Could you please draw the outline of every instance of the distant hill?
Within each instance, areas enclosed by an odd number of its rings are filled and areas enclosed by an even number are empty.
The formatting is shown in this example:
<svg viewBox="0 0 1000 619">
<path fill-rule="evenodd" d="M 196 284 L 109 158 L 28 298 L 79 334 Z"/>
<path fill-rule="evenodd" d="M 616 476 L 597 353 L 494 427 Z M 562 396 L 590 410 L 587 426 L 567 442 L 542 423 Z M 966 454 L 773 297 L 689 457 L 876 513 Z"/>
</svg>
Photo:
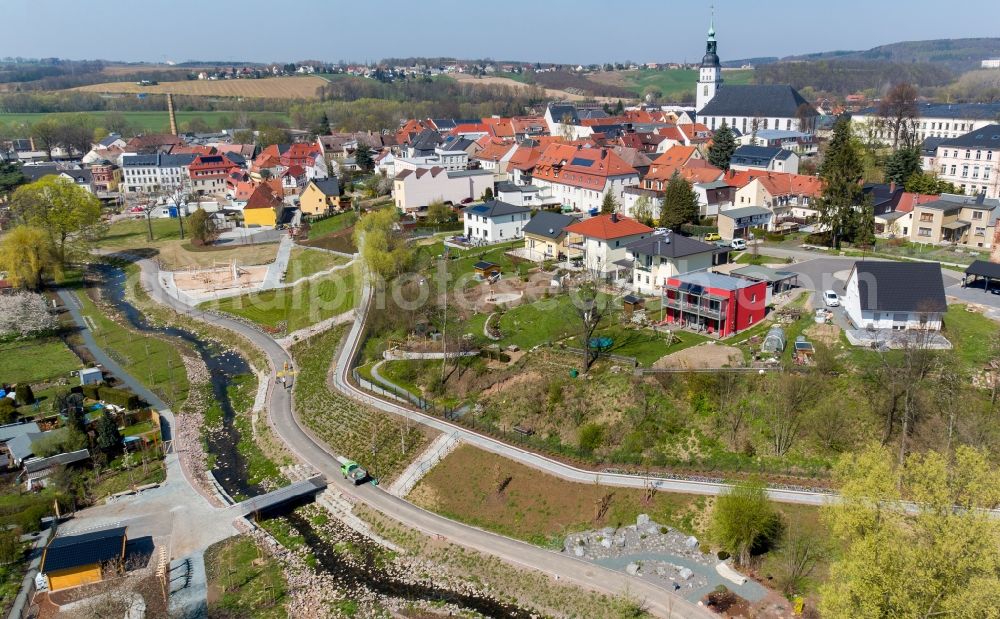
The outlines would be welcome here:
<svg viewBox="0 0 1000 619">
<path fill-rule="evenodd" d="M 826 60 L 864 60 L 902 63 L 926 63 L 946 66 L 949 70 L 959 73 L 978 68 L 982 59 L 1000 57 L 1000 38 L 966 38 L 900 42 L 879 46 L 863 51 L 832 51 L 785 57 L 779 62 Z"/>
</svg>

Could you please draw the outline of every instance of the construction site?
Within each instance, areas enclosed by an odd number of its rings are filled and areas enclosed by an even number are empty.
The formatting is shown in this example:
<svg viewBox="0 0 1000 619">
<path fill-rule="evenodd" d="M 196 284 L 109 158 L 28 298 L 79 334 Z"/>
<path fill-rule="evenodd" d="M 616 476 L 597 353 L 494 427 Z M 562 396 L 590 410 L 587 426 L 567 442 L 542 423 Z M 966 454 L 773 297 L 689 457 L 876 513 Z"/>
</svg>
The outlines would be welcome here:
<svg viewBox="0 0 1000 619">
<path fill-rule="evenodd" d="M 228 261 L 217 261 L 210 267 L 192 267 L 174 271 L 161 271 L 161 277 L 171 278 L 177 290 L 187 296 L 208 299 L 243 294 L 260 289 L 271 265 L 242 265 L 236 259 Z"/>
</svg>

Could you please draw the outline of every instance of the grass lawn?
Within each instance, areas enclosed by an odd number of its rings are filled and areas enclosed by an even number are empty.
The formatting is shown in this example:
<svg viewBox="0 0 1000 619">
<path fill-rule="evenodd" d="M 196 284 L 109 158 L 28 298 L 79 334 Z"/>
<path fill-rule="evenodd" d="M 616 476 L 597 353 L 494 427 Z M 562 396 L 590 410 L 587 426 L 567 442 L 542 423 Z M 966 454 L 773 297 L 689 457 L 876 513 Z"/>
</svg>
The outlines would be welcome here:
<svg viewBox="0 0 1000 619">
<path fill-rule="evenodd" d="M 769 264 L 783 264 L 787 263 L 787 259 L 763 254 L 759 254 L 755 257 L 750 251 L 745 252 L 737 258 L 735 262 L 739 264 L 752 264 L 756 265 Z"/>
<path fill-rule="evenodd" d="M 966 310 L 967 305 L 950 305 L 944 317 L 944 335 L 951 341 L 958 356 L 969 369 L 982 369 L 990 357 L 991 339 L 1000 329 L 997 323 L 977 312 L 970 312 Z"/>
<path fill-rule="evenodd" d="M 519 268 L 523 272 L 535 267 L 534 263 L 522 261 L 518 265 L 505 253 L 515 248 L 523 247 L 524 241 L 519 240 L 481 248 L 466 250 L 460 250 L 449 247 L 449 254 L 451 258 L 447 263 L 448 278 L 452 283 L 462 278 L 469 280 L 475 271 L 474 266 L 478 261 L 487 261 L 499 265 L 504 277 L 515 276 Z M 416 258 L 422 269 L 428 275 L 431 280 L 436 281 L 439 276 L 438 269 L 440 262 L 437 257 L 443 254 L 445 248 L 442 241 L 419 246 Z"/>
<path fill-rule="evenodd" d="M 638 95 L 642 95 L 647 87 L 653 87 L 660 91 L 666 98 L 689 92 L 694 92 L 698 78 L 698 71 L 694 69 L 676 69 L 664 70 L 640 69 L 636 71 L 622 72 L 625 79 L 624 87 L 632 90 Z M 727 84 L 739 85 L 752 83 L 753 70 L 725 70 L 723 74 L 723 78 Z"/>
<path fill-rule="evenodd" d="M 640 366 L 648 367 L 665 355 L 699 344 L 712 338 L 695 333 L 678 330 L 673 333 L 680 341 L 667 347 L 665 334 L 657 333 L 649 329 L 628 328 L 617 324 L 595 332 L 595 337 L 609 337 L 613 339 L 613 344 L 607 352 L 614 354 L 636 358 Z M 577 338 L 573 344 L 582 348 L 583 343 Z"/>
<path fill-rule="evenodd" d="M 178 406 L 185 401 L 189 387 L 184 364 L 174 342 L 135 332 L 122 325 L 123 319 L 117 317 L 113 320 L 83 291 L 77 291 L 77 296 L 82 305 L 81 314 L 90 325 L 95 341 L 130 374 L 173 406 Z"/>
<path fill-rule="evenodd" d="M 147 219 L 122 220 L 111 224 L 106 235 L 99 241 L 98 245 L 103 248 L 114 249 L 124 249 L 150 246 L 152 244 L 148 240 L 148 228 Z M 180 240 L 180 231 L 177 219 L 151 219 L 154 243 L 170 240 Z"/>
<path fill-rule="evenodd" d="M 100 479 L 92 480 L 88 483 L 88 492 L 98 500 L 116 493 L 125 491 L 137 486 L 153 483 L 163 482 L 166 478 L 166 469 L 161 459 L 155 459 L 148 461 L 144 472 L 139 455 L 131 455 L 133 466 L 127 469 L 120 468 L 120 457 L 112 466 L 102 471 Z"/>
<path fill-rule="evenodd" d="M 300 247 L 293 247 L 286 272 L 286 281 L 291 282 L 303 277 L 307 277 L 319 272 L 348 263 L 348 258 L 320 250 Z"/>
<path fill-rule="evenodd" d="M 355 281 L 352 268 L 324 277 L 306 281 L 289 288 L 282 288 L 205 303 L 201 307 L 216 309 L 236 315 L 272 329 L 280 330 L 282 325 L 289 333 L 353 309 L 355 302 Z"/>
<path fill-rule="evenodd" d="M 177 111 L 176 116 L 181 129 L 192 120 L 199 118 L 211 126 L 217 128 L 231 128 L 235 125 L 237 117 L 245 115 L 249 118 L 265 122 L 279 120 L 286 122 L 290 121 L 288 113 L 273 112 L 197 111 Z M 166 111 L 127 111 L 120 113 L 134 129 L 146 132 L 167 132 L 169 128 L 169 118 Z M 0 123 L 9 125 L 23 123 L 30 125 L 46 117 L 60 116 L 59 114 L 37 113 L 0 113 Z M 94 119 L 99 127 L 110 111 L 83 112 Z"/>
<path fill-rule="evenodd" d="M 42 382 L 50 379 L 66 377 L 69 373 L 82 367 L 80 360 L 61 339 L 54 337 L 22 341 L 13 341 L 0 344 L 0 381 L 7 383 L 27 382 L 31 383 Z"/>
<path fill-rule="evenodd" d="M 321 220 L 310 223 L 310 227 L 309 234 L 312 239 L 336 232 L 338 232 L 353 225 L 357 219 L 357 214 L 353 211 L 347 211 Z"/>
<path fill-rule="evenodd" d="M 266 619 L 280 619 L 288 616 L 284 606 L 287 594 L 287 586 L 281 564 L 260 550 L 252 539 L 241 535 L 213 544 L 205 553 L 205 563 L 208 580 L 209 616 L 242 617 Z"/>
<path fill-rule="evenodd" d="M 515 307 L 501 316 L 499 320 L 499 327 L 502 335 L 501 346 L 515 344 L 523 349 L 529 349 L 539 344 L 562 339 L 573 335 L 579 330 L 574 323 L 576 313 L 572 298 L 567 293 Z M 481 336 L 483 321 L 477 321 L 467 326 L 467 330 Z"/>
<path fill-rule="evenodd" d="M 639 490 L 569 482 L 469 445 L 461 445 L 427 474 L 407 498 L 420 506 L 450 518 L 545 547 L 561 548 L 566 535 L 574 532 L 634 524 L 638 514 L 647 514 L 656 522 L 708 540 L 707 527 L 711 501 L 708 497 L 658 491 L 649 503 L 644 502 L 644 492 Z M 774 504 L 788 530 L 812 529 L 822 538 L 830 535 L 819 519 L 819 508 L 805 505 Z M 596 518 L 596 504 L 606 495 L 611 495 L 610 505 L 604 517 Z M 817 580 L 826 574 L 827 561 L 822 561 L 813 575 Z M 500 490 L 507 477 L 510 481 Z"/>
<path fill-rule="evenodd" d="M 441 361 L 420 361 L 398 360 L 396 361 L 387 361 L 380 366 L 379 371 L 381 376 L 417 396 L 422 396 L 422 390 L 415 384 L 419 374 L 428 370 L 438 370 L 441 366 Z"/>
</svg>

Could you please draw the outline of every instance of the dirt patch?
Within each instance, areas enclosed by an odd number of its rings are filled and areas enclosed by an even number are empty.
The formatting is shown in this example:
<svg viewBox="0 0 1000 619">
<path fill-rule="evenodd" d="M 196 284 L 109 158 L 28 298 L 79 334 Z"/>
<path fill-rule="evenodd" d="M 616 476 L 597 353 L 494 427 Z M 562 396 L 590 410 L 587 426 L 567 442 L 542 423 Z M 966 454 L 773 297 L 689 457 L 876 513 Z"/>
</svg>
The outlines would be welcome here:
<svg viewBox="0 0 1000 619">
<path fill-rule="evenodd" d="M 481 393 L 485 397 L 491 396 L 510 389 L 515 386 L 528 384 L 541 380 L 542 376 L 537 372 L 532 371 L 516 374 L 497 382 L 486 389 Z"/>
<path fill-rule="evenodd" d="M 89 85 L 70 89 L 81 91 L 103 93 L 133 93 L 164 94 L 168 93 L 179 95 L 260 98 L 291 99 L 313 99 L 318 98 L 317 90 L 328 83 L 325 79 L 314 76 L 297 76 L 295 77 L 276 77 L 260 79 L 220 80 L 193 80 L 170 82 L 162 82 L 156 85 L 141 86 L 133 82 L 114 82 Z"/>
<path fill-rule="evenodd" d="M 273 262 L 276 258 L 278 247 L 278 243 L 271 243 L 230 247 L 208 247 L 200 248 L 192 246 L 185 241 L 167 241 L 157 245 L 158 258 L 163 268 L 168 270 L 197 267 L 209 267 L 229 263 L 234 260 L 241 265 L 261 265 Z"/>
<path fill-rule="evenodd" d="M 738 348 L 714 343 L 704 343 L 699 345 L 669 354 L 654 362 L 652 368 L 675 369 L 708 369 L 741 366 L 743 361 L 743 354 Z"/>
<path fill-rule="evenodd" d="M 815 323 L 802 331 L 811 340 L 821 343 L 827 346 L 832 346 L 840 341 L 840 328 L 833 324 L 821 324 Z"/>
<path fill-rule="evenodd" d="M 357 248 L 353 240 L 353 226 L 343 230 L 327 235 L 311 238 L 299 242 L 301 246 L 325 249 L 344 253 L 353 254 L 357 252 Z"/>
<path fill-rule="evenodd" d="M 187 293 L 200 293 L 255 289 L 262 283 L 268 270 L 267 266 L 244 267 L 240 266 L 228 266 L 224 267 L 175 272 L 174 277 L 175 285 L 181 290 Z"/>
</svg>

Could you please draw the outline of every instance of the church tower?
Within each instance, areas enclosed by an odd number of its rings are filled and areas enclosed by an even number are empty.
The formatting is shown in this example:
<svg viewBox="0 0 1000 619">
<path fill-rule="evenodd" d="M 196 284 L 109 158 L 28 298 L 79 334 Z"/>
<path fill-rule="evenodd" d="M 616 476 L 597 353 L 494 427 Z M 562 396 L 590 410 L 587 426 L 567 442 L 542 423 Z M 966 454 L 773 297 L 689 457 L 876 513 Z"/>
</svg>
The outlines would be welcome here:
<svg viewBox="0 0 1000 619">
<path fill-rule="evenodd" d="M 721 67 L 717 51 L 717 44 L 714 26 L 714 14 L 707 35 L 706 52 L 699 70 L 699 77 L 696 96 L 696 111 L 700 111 L 715 95 L 717 91 L 722 85 Z"/>
</svg>

